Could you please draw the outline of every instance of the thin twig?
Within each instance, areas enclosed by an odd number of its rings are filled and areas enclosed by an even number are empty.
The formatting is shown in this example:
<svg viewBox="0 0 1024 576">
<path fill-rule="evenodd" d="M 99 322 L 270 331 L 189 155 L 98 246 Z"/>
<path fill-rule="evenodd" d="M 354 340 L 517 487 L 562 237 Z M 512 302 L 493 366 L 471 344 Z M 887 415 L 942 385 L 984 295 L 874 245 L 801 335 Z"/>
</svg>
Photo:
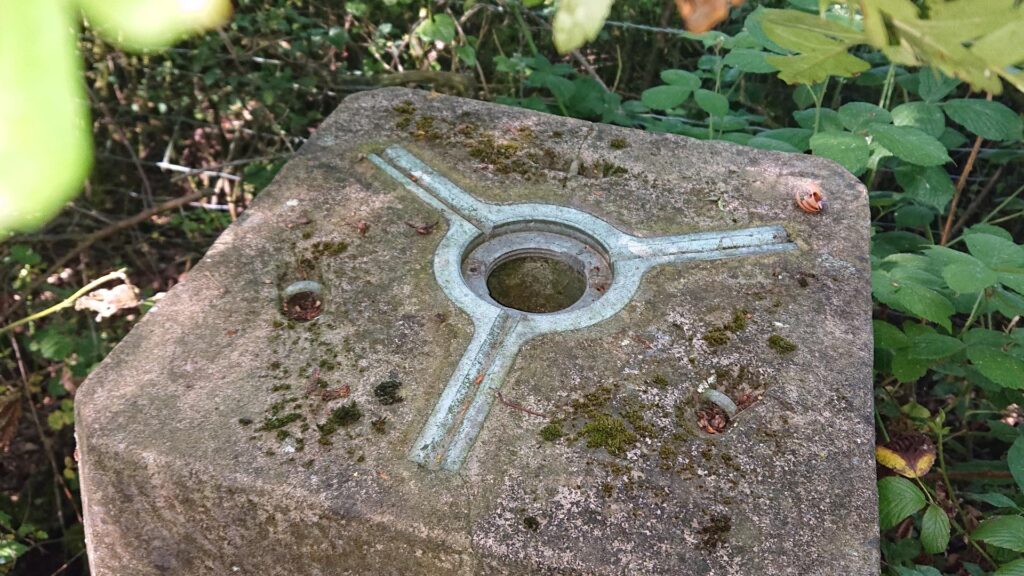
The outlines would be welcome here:
<svg viewBox="0 0 1024 576">
<path fill-rule="evenodd" d="M 16 358 L 26 402 L 29 404 L 31 415 L 41 442 L 43 446 L 55 480 L 54 486 L 55 500 L 60 526 L 65 526 L 63 507 L 61 503 L 61 487 L 72 508 L 78 522 L 82 522 L 82 516 L 75 502 L 72 494 L 61 474 L 57 465 L 49 439 L 45 434 L 32 398 L 26 370 L 17 341 L 13 334 L 8 334 L 9 339 Z"/>
<path fill-rule="evenodd" d="M 519 411 L 543 418 L 547 418 L 546 414 L 531 410 L 517 403 L 505 399 L 499 390 L 497 393 L 497 399 L 504 405 Z"/>
<path fill-rule="evenodd" d="M 949 211 L 940 239 L 940 245 L 946 245 L 949 238 L 958 203 L 967 182 L 967 178 L 972 169 L 983 139 L 979 135 L 975 141 L 974 145 L 960 176 L 957 184 L 955 193 L 950 206 Z"/>
<path fill-rule="evenodd" d="M 57 260 L 46 273 L 41 275 L 27 287 L 21 290 L 24 294 L 29 294 L 54 274 L 58 273 L 66 263 L 98 241 L 147 220 L 156 214 L 181 207 L 199 199 L 205 194 L 201 189 L 186 195 L 163 203 L 143 211 L 90 234 L 84 238 L 74 247 Z M 26 299 L 17 300 L 0 318 L 0 322 L 7 319 Z"/>
<path fill-rule="evenodd" d="M 128 282 L 124 273 L 126 269 L 121 269 L 110 273 L 90 282 L 61 302 L 42 311 L 30 315 L 0 328 L 0 334 L 8 332 L 21 325 L 34 321 L 71 306 L 80 298 L 98 286 L 111 280 L 118 279 Z"/>
<path fill-rule="evenodd" d="M 956 236 L 959 231 L 965 226 L 971 216 L 979 209 L 1002 175 L 1006 165 L 1000 165 L 981 191 L 975 197 L 960 218 L 952 228 L 950 232 L 950 236 Z"/>
</svg>

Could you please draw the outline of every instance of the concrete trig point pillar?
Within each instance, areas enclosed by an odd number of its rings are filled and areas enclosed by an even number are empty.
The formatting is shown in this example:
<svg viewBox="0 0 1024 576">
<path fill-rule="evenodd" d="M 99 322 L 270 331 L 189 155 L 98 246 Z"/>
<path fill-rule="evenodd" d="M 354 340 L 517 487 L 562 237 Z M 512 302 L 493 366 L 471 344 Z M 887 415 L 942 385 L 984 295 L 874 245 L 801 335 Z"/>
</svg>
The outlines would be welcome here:
<svg viewBox="0 0 1024 576">
<path fill-rule="evenodd" d="M 828 161 L 629 130 L 408 90 L 391 89 L 350 96 L 236 225 L 230 228 L 184 282 L 156 306 L 90 378 L 76 401 L 89 552 L 95 574 L 878 574 L 871 408 L 871 345 L 866 195 L 858 181 Z M 830 211 L 812 216 L 795 208 L 793 195 L 813 184 L 823 188 Z M 731 420 L 704 398 L 714 389 L 739 405 Z"/>
</svg>

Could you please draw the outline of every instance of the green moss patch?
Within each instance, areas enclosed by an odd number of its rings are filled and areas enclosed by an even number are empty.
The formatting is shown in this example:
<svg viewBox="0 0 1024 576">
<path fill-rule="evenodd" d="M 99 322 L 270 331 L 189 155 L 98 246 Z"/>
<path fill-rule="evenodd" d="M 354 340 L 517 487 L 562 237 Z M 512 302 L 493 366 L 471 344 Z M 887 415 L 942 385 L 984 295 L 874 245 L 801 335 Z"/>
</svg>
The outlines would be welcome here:
<svg viewBox="0 0 1024 576">
<path fill-rule="evenodd" d="M 356 401 L 351 401 L 349 403 L 334 409 L 328 417 L 326 421 L 316 426 L 320 434 L 319 442 L 326 445 L 331 443 L 330 438 L 338 429 L 350 426 L 356 423 L 362 418 L 362 413 Z"/>
<path fill-rule="evenodd" d="M 636 434 L 629 430 L 625 421 L 609 414 L 600 414 L 594 419 L 586 423 L 581 430 L 580 435 L 586 439 L 588 448 L 603 448 L 610 454 L 617 456 L 623 456 L 628 449 L 634 445 L 637 440 Z"/>
<path fill-rule="evenodd" d="M 797 345 L 788 339 L 778 334 L 774 334 L 769 337 L 768 342 L 769 346 L 778 353 L 783 355 L 791 353 L 798 349 Z"/>
<path fill-rule="evenodd" d="M 565 432 L 562 428 L 560 423 L 556 422 L 551 422 L 542 428 L 539 432 L 541 439 L 545 441 L 552 442 L 556 441 L 565 436 Z"/>
</svg>

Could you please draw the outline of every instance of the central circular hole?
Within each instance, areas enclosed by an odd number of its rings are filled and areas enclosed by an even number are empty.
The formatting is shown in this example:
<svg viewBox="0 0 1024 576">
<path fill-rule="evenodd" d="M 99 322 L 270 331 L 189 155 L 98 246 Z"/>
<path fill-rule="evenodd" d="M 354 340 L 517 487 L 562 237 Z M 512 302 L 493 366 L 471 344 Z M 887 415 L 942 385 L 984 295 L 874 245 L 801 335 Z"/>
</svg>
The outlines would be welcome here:
<svg viewBox="0 0 1024 576">
<path fill-rule="evenodd" d="M 568 308 L 582 297 L 587 287 L 587 279 L 577 268 L 557 258 L 535 255 L 526 255 L 512 258 L 498 264 L 488 275 L 486 283 L 490 296 L 498 303 L 509 308 L 531 313 L 551 313 Z"/>
</svg>

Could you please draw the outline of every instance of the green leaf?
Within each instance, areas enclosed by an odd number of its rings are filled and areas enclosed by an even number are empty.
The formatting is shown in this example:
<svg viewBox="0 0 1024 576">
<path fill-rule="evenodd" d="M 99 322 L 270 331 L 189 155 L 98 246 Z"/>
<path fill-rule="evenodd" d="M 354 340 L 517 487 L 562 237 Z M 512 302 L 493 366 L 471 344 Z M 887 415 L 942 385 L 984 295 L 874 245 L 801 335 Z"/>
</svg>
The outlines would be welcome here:
<svg viewBox="0 0 1024 576">
<path fill-rule="evenodd" d="M 923 334 L 915 337 L 911 340 L 908 354 L 913 358 L 929 360 L 936 360 L 950 356 L 958 352 L 964 348 L 964 344 L 958 339 L 953 337 L 937 334 Z"/>
<path fill-rule="evenodd" d="M 868 127 L 868 132 L 872 137 L 876 141 L 899 158 L 909 163 L 921 166 L 940 166 L 950 161 L 945 147 L 934 137 L 918 129 L 907 126 L 897 126 L 877 124 Z"/>
<path fill-rule="evenodd" d="M 465 45 L 463 46 L 458 46 L 455 50 L 456 54 L 460 60 L 468 66 L 472 67 L 476 66 L 477 61 L 475 49 L 471 46 Z"/>
<path fill-rule="evenodd" d="M 970 260 L 945 266 L 942 271 L 942 275 L 951 289 L 960 294 L 967 294 L 976 293 L 996 283 L 997 279 L 996 273 L 980 261 L 972 257 Z"/>
<path fill-rule="evenodd" d="M 929 366 L 929 361 L 909 357 L 907 349 L 902 349 L 894 352 L 892 362 L 892 374 L 901 382 L 913 382 L 921 378 L 927 373 Z"/>
<path fill-rule="evenodd" d="M 993 576 L 1024 576 L 1024 559 L 1018 559 L 1001 566 L 993 574 Z"/>
<path fill-rule="evenodd" d="M 49 1 L 5 3 L 0 23 L 0 239 L 15 231 L 28 231 L 40 226 L 57 214 L 64 204 L 79 192 L 91 165 L 92 135 L 80 61 L 75 51 L 77 28 L 72 18 L 74 11 L 66 3 Z"/>
<path fill-rule="evenodd" d="M 748 49 L 736 49 L 727 54 L 723 61 L 724 65 L 731 66 L 743 72 L 754 73 L 769 73 L 777 71 L 775 67 L 768 63 L 767 57 L 771 54 L 760 50 Z"/>
<path fill-rule="evenodd" d="M 821 108 L 820 113 L 813 109 L 794 111 L 793 116 L 801 128 L 814 131 L 815 118 L 818 117 L 818 132 L 831 131 L 842 132 L 843 128 L 836 111 L 826 108 Z"/>
<path fill-rule="evenodd" d="M 432 42 L 439 41 L 446 44 L 450 43 L 456 38 L 456 28 L 454 19 L 449 15 L 441 13 L 442 14 L 435 14 L 430 18 L 425 20 L 417 27 L 415 32 L 419 37 L 428 42 Z"/>
<path fill-rule="evenodd" d="M 12 540 L 8 540 L 4 541 L 0 541 L 0 567 L 8 566 L 12 565 L 18 558 L 28 550 L 27 547 L 19 542 Z M 9 17 L 9 12 L 7 14 Z"/>
<path fill-rule="evenodd" d="M 905 478 L 897 476 L 885 477 L 878 482 L 879 514 L 880 526 L 883 531 L 894 527 L 904 519 L 918 511 L 926 505 L 925 497 L 918 487 Z"/>
<path fill-rule="evenodd" d="M 833 42 L 839 42 L 849 46 L 863 42 L 865 38 L 862 33 L 850 27 L 821 17 L 794 10 L 765 9 L 761 18 L 761 25 L 769 38 L 784 48 L 796 51 L 811 51 L 819 47 L 828 45 Z"/>
<path fill-rule="evenodd" d="M 1018 436 L 1009 450 L 1007 456 L 1007 463 L 1011 473 L 1018 486 L 1019 490 L 1024 494 L 1024 436 Z"/>
<path fill-rule="evenodd" d="M 909 346 L 909 340 L 905 334 L 897 327 L 887 322 L 880 320 L 873 320 L 874 343 L 876 348 L 891 349 L 900 349 Z"/>
<path fill-rule="evenodd" d="M 527 84 L 531 86 L 542 87 L 547 88 L 559 102 L 564 102 L 573 96 L 576 88 L 575 84 L 570 80 L 561 76 L 547 72 L 540 71 L 536 71 L 527 78 Z"/>
<path fill-rule="evenodd" d="M 875 123 L 888 124 L 893 122 L 891 114 L 886 110 L 876 105 L 865 102 L 860 102 L 856 101 L 845 104 L 838 109 L 838 113 L 841 121 L 844 127 L 852 132 L 857 132 L 864 129 L 869 125 Z"/>
<path fill-rule="evenodd" d="M 971 535 L 973 539 L 985 542 L 991 545 L 1024 553 L 1024 517 L 1008 515 L 991 517 L 981 522 Z"/>
<path fill-rule="evenodd" d="M 869 63 L 846 52 L 846 47 L 839 43 L 830 49 L 817 51 L 807 54 L 784 56 L 771 55 L 766 57 L 766 62 L 779 70 L 779 78 L 789 84 L 816 84 L 824 81 L 831 76 L 853 77 L 871 68 Z"/>
<path fill-rule="evenodd" d="M 967 498 L 976 501 L 986 503 L 997 508 L 1016 508 L 1017 506 L 1014 501 L 1004 494 L 993 492 L 979 494 L 971 493 L 962 493 Z"/>
<path fill-rule="evenodd" d="M 939 167 L 924 167 L 909 165 L 898 166 L 894 173 L 897 181 L 905 192 L 905 196 L 917 202 L 934 208 L 938 212 L 942 213 L 955 193 L 955 189 L 946 171 Z"/>
<path fill-rule="evenodd" d="M 558 52 L 564 54 L 572 51 L 580 47 L 587 42 L 595 39 L 600 32 L 610 12 L 613 0 L 564 0 L 558 4 L 557 11 L 552 22 L 553 41 Z"/>
<path fill-rule="evenodd" d="M 921 318 L 932 321 L 949 330 L 951 329 L 950 317 L 955 311 L 953 306 L 948 299 L 935 291 L 913 283 L 903 283 L 896 291 L 895 297 L 898 304 L 905 310 Z"/>
<path fill-rule="evenodd" d="M 865 137 L 845 132 L 820 132 L 809 139 L 810 146 L 815 155 L 831 159 L 838 163 L 855 175 L 859 175 L 866 169 L 870 154 L 870 149 Z"/>
<path fill-rule="evenodd" d="M 698 89 L 694 94 L 695 100 L 699 107 L 713 117 L 723 117 L 729 112 L 729 104 L 728 100 L 725 96 L 709 90 L 703 89 Z"/>
<path fill-rule="evenodd" d="M 79 4 L 89 23 L 104 39 L 124 48 L 137 51 L 164 48 L 187 36 L 222 25 L 229 19 L 233 8 L 230 0 L 152 0 L 148 1 L 132 0 L 80 0 Z"/>
<path fill-rule="evenodd" d="M 1024 389 L 1024 361 L 1017 358 L 997 348 L 986 346 L 969 346 L 967 350 L 967 355 L 973 365 L 987 378 L 1003 387 L 1015 389 Z"/>
<path fill-rule="evenodd" d="M 1022 136 L 1022 122 L 1018 114 L 1001 103 L 982 99 L 954 99 L 944 103 L 943 108 L 950 119 L 965 127 L 969 131 L 988 140 L 1003 141 L 1019 141 Z"/>
<path fill-rule="evenodd" d="M 992 268 L 1011 268 L 1024 267 L 1024 247 L 1018 246 L 1011 240 L 988 234 L 970 234 L 965 237 L 965 241 L 971 254 Z"/>
<path fill-rule="evenodd" d="M 792 153 L 801 153 L 803 152 L 784 141 L 760 136 L 749 138 L 745 143 L 745 145 L 761 149 Z"/>
<path fill-rule="evenodd" d="M 699 88 L 701 84 L 700 78 L 696 75 L 688 71 L 675 69 L 668 69 L 661 71 L 660 76 L 661 80 L 667 84 L 681 87 L 686 89 L 690 92 Z"/>
<path fill-rule="evenodd" d="M 921 69 L 918 75 L 919 81 L 919 85 L 918 92 L 922 99 L 930 103 L 938 103 L 957 87 L 961 81 L 952 78 L 935 69 L 926 67 Z"/>
<path fill-rule="evenodd" d="M 945 129 L 945 116 L 941 108 L 935 104 L 924 102 L 908 102 L 894 108 L 891 113 L 893 122 L 896 126 L 908 126 L 916 128 L 936 138 L 940 138 L 943 134 Z"/>
<path fill-rule="evenodd" d="M 661 110 L 668 110 L 678 106 L 687 100 L 691 93 L 691 89 L 683 86 L 673 85 L 665 85 L 647 89 L 641 95 L 641 102 L 646 106 L 652 109 Z"/>
<path fill-rule="evenodd" d="M 945 551 L 949 543 L 950 535 L 950 524 L 949 519 L 946 514 L 941 508 L 934 504 L 929 504 L 923 516 L 921 528 L 920 539 L 923 547 L 926 552 L 932 554 L 937 554 Z"/>
<path fill-rule="evenodd" d="M 783 141 L 799 151 L 805 151 L 810 148 L 809 140 L 812 134 L 811 130 L 800 128 L 779 128 L 758 133 L 758 137 Z"/>
</svg>

